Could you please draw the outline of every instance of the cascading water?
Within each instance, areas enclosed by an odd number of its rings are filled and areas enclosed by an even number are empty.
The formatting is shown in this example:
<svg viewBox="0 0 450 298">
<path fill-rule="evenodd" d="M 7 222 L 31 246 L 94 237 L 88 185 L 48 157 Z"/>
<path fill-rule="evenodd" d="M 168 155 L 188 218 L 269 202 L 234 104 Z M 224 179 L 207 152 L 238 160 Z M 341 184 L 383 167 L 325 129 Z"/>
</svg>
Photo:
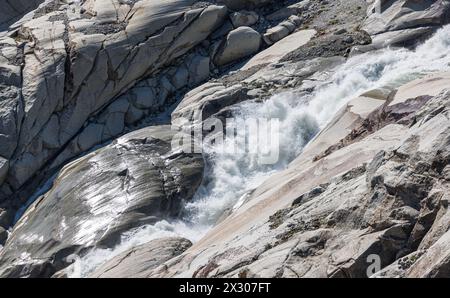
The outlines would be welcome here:
<svg viewBox="0 0 450 298">
<path fill-rule="evenodd" d="M 319 130 L 325 126 L 338 109 L 351 99 L 371 89 L 388 86 L 394 88 L 429 73 L 450 70 L 450 26 L 446 26 L 414 51 L 405 49 L 387 49 L 354 57 L 338 68 L 330 80 L 317 87 L 315 91 L 301 97 L 294 92 L 279 94 L 262 103 L 250 102 L 237 105 L 234 116 L 238 118 L 252 117 L 269 119 L 278 118 L 280 122 L 280 153 L 278 162 L 272 165 L 259 165 L 251 153 L 236 155 L 218 152 L 213 148 L 205 148 L 204 153 L 209 165 L 205 177 L 207 177 L 191 203 L 186 204 L 183 219 L 173 222 L 163 221 L 151 226 L 145 226 L 124 234 L 120 245 L 111 250 L 94 250 L 77 262 L 81 269 L 81 275 L 86 276 L 100 264 L 129 248 L 145 243 L 153 239 L 169 236 L 180 236 L 196 241 L 204 235 L 229 208 L 237 208 L 241 198 L 258 186 L 272 173 L 283 169 L 299 154 L 304 146 Z"/>
</svg>

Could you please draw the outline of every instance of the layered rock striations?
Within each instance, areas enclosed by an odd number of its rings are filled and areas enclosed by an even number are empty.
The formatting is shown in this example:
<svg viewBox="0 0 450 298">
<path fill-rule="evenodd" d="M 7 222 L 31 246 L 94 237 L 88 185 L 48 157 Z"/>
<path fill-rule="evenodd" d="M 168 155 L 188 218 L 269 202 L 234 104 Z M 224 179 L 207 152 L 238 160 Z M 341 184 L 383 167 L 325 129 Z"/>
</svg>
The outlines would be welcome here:
<svg viewBox="0 0 450 298">
<path fill-rule="evenodd" d="M 444 250 L 448 225 L 445 221 L 447 212 L 446 201 L 448 191 L 449 133 L 448 116 L 449 110 L 448 73 L 416 81 L 401 88 L 388 97 L 381 97 L 375 91 L 352 100 L 306 148 L 300 156 L 284 171 L 274 175 L 265 183 L 254 191 L 246 203 L 213 229 L 201 240 L 185 253 L 153 271 L 152 277 L 182 276 L 187 277 L 367 277 L 374 273 L 367 270 L 370 263 L 369 256 L 379 256 L 382 268 L 401 258 L 412 259 L 409 265 L 401 267 L 400 273 L 388 267 L 384 276 L 397 275 L 415 277 L 445 276 L 449 266 Z M 416 94 L 407 93 L 415 85 Z"/>
<path fill-rule="evenodd" d="M 116 140 L 110 144 L 66 165 L 53 180 L 49 191 L 37 198 L 16 224 L 5 246 L 0 252 L 0 277 L 48 277 L 70 264 L 69 256 L 74 254 L 82 255 L 94 247 L 111 248 L 120 243 L 122 233 L 137 227 L 157 222 L 163 219 L 178 218 L 183 202 L 190 201 L 203 177 L 203 159 L 201 154 L 185 154 L 172 150 L 171 142 L 175 132 L 170 130 L 170 126 L 155 126 L 130 133 Z"/>
<path fill-rule="evenodd" d="M 2 187 L 2 201 L 18 190 L 43 167 L 56 168 L 74 156 L 123 133 L 126 121 L 133 123 L 151 111 L 157 111 L 165 105 L 169 94 L 177 89 L 166 75 L 137 83 L 172 63 L 204 40 L 220 25 L 227 14 L 226 8 L 222 6 L 195 6 L 193 1 L 139 1 L 122 4 L 117 3 L 117 10 L 107 1 L 85 1 L 81 7 L 64 5 L 24 23 L 15 36 L 2 38 L 2 77 L 9 78 L 2 81 L 2 107 L 0 133 L 1 139 L 0 156 L 9 162 L 8 174 Z M 208 61 L 206 75 L 201 68 L 204 63 L 201 56 L 190 55 L 186 62 L 192 64 L 190 71 L 177 85 L 179 89 L 190 82 L 194 84 L 209 74 Z M 135 85 L 137 86 L 123 98 L 117 98 Z"/>
<path fill-rule="evenodd" d="M 298 0 L 201 1 L 189 0 L 92 0 L 76 1 L 51 0 L 45 1 L 6 1 L 0 14 L 0 246 L 0 277 L 66 277 L 74 254 L 82 257 L 95 249 L 112 249 L 122 242 L 124 233 L 165 220 L 180 220 L 186 203 L 193 200 L 203 179 L 205 163 L 201 153 L 184 153 L 171 147 L 177 129 L 199 124 L 211 117 L 226 118 L 243 102 L 261 102 L 286 90 L 300 98 L 307 98 L 320 86 L 331 84 L 338 67 L 359 54 L 378 56 L 387 47 L 415 47 L 450 21 L 450 2 L 443 0 L 428 1 Z M 250 193 L 238 208 L 226 211 L 210 232 L 193 244 L 185 238 L 160 238 L 111 256 L 91 277 L 447 277 L 450 271 L 448 226 L 449 166 L 449 72 L 431 74 L 415 74 L 359 94 L 343 105 L 287 168 L 270 176 L 268 180 Z M 367 270 L 374 257 L 379 258 L 381 270 Z"/>
</svg>

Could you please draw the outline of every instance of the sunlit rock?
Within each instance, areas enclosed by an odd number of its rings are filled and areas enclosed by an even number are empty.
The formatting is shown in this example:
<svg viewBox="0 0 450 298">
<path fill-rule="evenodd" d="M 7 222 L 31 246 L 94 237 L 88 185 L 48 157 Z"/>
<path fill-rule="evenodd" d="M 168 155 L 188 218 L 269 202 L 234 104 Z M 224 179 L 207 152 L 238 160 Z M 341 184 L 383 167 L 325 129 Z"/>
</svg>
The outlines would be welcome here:
<svg viewBox="0 0 450 298">
<path fill-rule="evenodd" d="M 171 142 L 176 132 L 171 130 L 167 125 L 139 130 L 118 139 L 109 145 L 72 162 L 63 168 L 55 178 L 52 187 L 32 204 L 14 227 L 13 231 L 0 255 L 0 277 L 37 277 L 49 276 L 68 265 L 66 257 L 72 254 L 82 254 L 95 247 L 112 247 L 120 242 L 122 233 L 143 225 L 155 223 L 163 219 L 178 218 L 183 202 L 191 199 L 202 179 L 203 171 L 203 159 L 201 154 L 188 154 L 172 151 Z"/>
</svg>

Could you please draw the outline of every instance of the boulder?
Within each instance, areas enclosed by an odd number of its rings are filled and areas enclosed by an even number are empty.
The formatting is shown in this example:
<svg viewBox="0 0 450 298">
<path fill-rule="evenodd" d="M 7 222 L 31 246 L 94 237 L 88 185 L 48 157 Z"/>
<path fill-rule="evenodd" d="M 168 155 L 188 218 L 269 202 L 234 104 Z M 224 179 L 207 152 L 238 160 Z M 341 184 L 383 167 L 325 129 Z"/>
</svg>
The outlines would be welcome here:
<svg viewBox="0 0 450 298">
<path fill-rule="evenodd" d="M 181 154 L 172 150 L 171 145 L 172 139 L 177 132 L 171 130 L 169 126 L 157 126 L 136 131 L 120 138 L 109 145 L 74 161 L 63 168 L 56 176 L 49 191 L 38 198 L 28 209 L 15 226 L 6 245 L 0 254 L 0 277 L 48 277 L 67 266 L 66 257 L 72 253 L 81 254 L 95 247 L 112 247 L 118 243 L 122 233 L 137 227 L 178 216 L 183 202 L 191 199 L 202 179 L 203 173 L 203 159 L 201 154 Z M 20 258 L 24 252 L 28 252 L 26 259 Z"/>
<path fill-rule="evenodd" d="M 246 88 L 239 84 L 227 87 L 219 83 L 207 83 L 194 89 L 185 95 L 181 102 L 173 112 L 172 115 L 172 124 L 181 127 L 191 124 L 198 124 L 209 117 L 220 111 L 221 109 L 243 101 L 247 99 L 247 88 Z"/>
<path fill-rule="evenodd" d="M 374 35 L 390 31 L 429 26 L 439 26 L 449 22 L 450 4 L 448 1 L 442 0 L 428 0 L 424 1 L 410 0 L 389 1 L 377 0 L 369 7 L 367 13 L 368 17 L 363 26 L 362 29 L 366 30 L 369 34 Z"/>
<path fill-rule="evenodd" d="M 269 29 L 263 36 L 264 41 L 269 45 L 271 45 L 275 43 L 284 38 L 296 30 L 297 26 L 301 25 L 301 20 L 299 17 L 295 16 L 291 16 L 288 20 L 282 22 L 278 25 L 274 27 Z"/>
<path fill-rule="evenodd" d="M 123 252 L 95 270 L 90 276 L 92 278 L 145 278 L 149 277 L 158 266 L 166 262 L 179 255 L 193 245 L 189 240 L 182 238 L 161 238 Z"/>
<path fill-rule="evenodd" d="M 214 63 L 219 66 L 222 66 L 246 57 L 257 52 L 261 45 L 261 37 L 259 33 L 253 29 L 249 27 L 240 27 L 230 32 L 226 38 L 222 43 L 221 47 L 217 53 L 214 58 Z"/>
</svg>

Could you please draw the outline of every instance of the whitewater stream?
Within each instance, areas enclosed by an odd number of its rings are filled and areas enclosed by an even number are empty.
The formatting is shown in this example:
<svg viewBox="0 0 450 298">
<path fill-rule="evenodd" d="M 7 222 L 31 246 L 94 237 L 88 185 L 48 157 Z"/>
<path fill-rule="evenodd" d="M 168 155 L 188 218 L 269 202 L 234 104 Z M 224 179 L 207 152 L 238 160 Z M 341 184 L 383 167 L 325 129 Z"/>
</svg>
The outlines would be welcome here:
<svg viewBox="0 0 450 298">
<path fill-rule="evenodd" d="M 327 123 L 339 109 L 351 99 L 365 92 L 376 88 L 388 86 L 394 88 L 412 80 L 433 72 L 450 70 L 450 26 L 446 26 L 414 51 L 405 49 L 386 49 L 357 56 L 350 59 L 344 64 L 338 67 L 332 76 L 312 93 L 301 96 L 293 91 L 276 95 L 264 102 L 249 102 L 240 104 L 236 107 L 234 116 L 238 118 L 252 117 L 269 119 L 278 118 L 280 125 L 280 150 L 279 161 L 273 165 L 261 165 L 251 153 L 236 155 L 215 151 L 214 148 L 204 148 L 204 155 L 208 164 L 204 181 L 192 201 L 184 206 L 183 218 L 174 222 L 162 221 L 154 225 L 145 226 L 122 235 L 122 243 L 113 249 L 95 249 L 74 264 L 81 269 L 81 276 L 86 276 L 105 261 L 130 248 L 158 238 L 170 236 L 179 236 L 187 238 L 194 242 L 198 240 L 208 232 L 226 211 L 238 208 L 247 194 L 260 185 L 274 172 L 282 170 L 301 153 L 302 149 Z"/>
</svg>

